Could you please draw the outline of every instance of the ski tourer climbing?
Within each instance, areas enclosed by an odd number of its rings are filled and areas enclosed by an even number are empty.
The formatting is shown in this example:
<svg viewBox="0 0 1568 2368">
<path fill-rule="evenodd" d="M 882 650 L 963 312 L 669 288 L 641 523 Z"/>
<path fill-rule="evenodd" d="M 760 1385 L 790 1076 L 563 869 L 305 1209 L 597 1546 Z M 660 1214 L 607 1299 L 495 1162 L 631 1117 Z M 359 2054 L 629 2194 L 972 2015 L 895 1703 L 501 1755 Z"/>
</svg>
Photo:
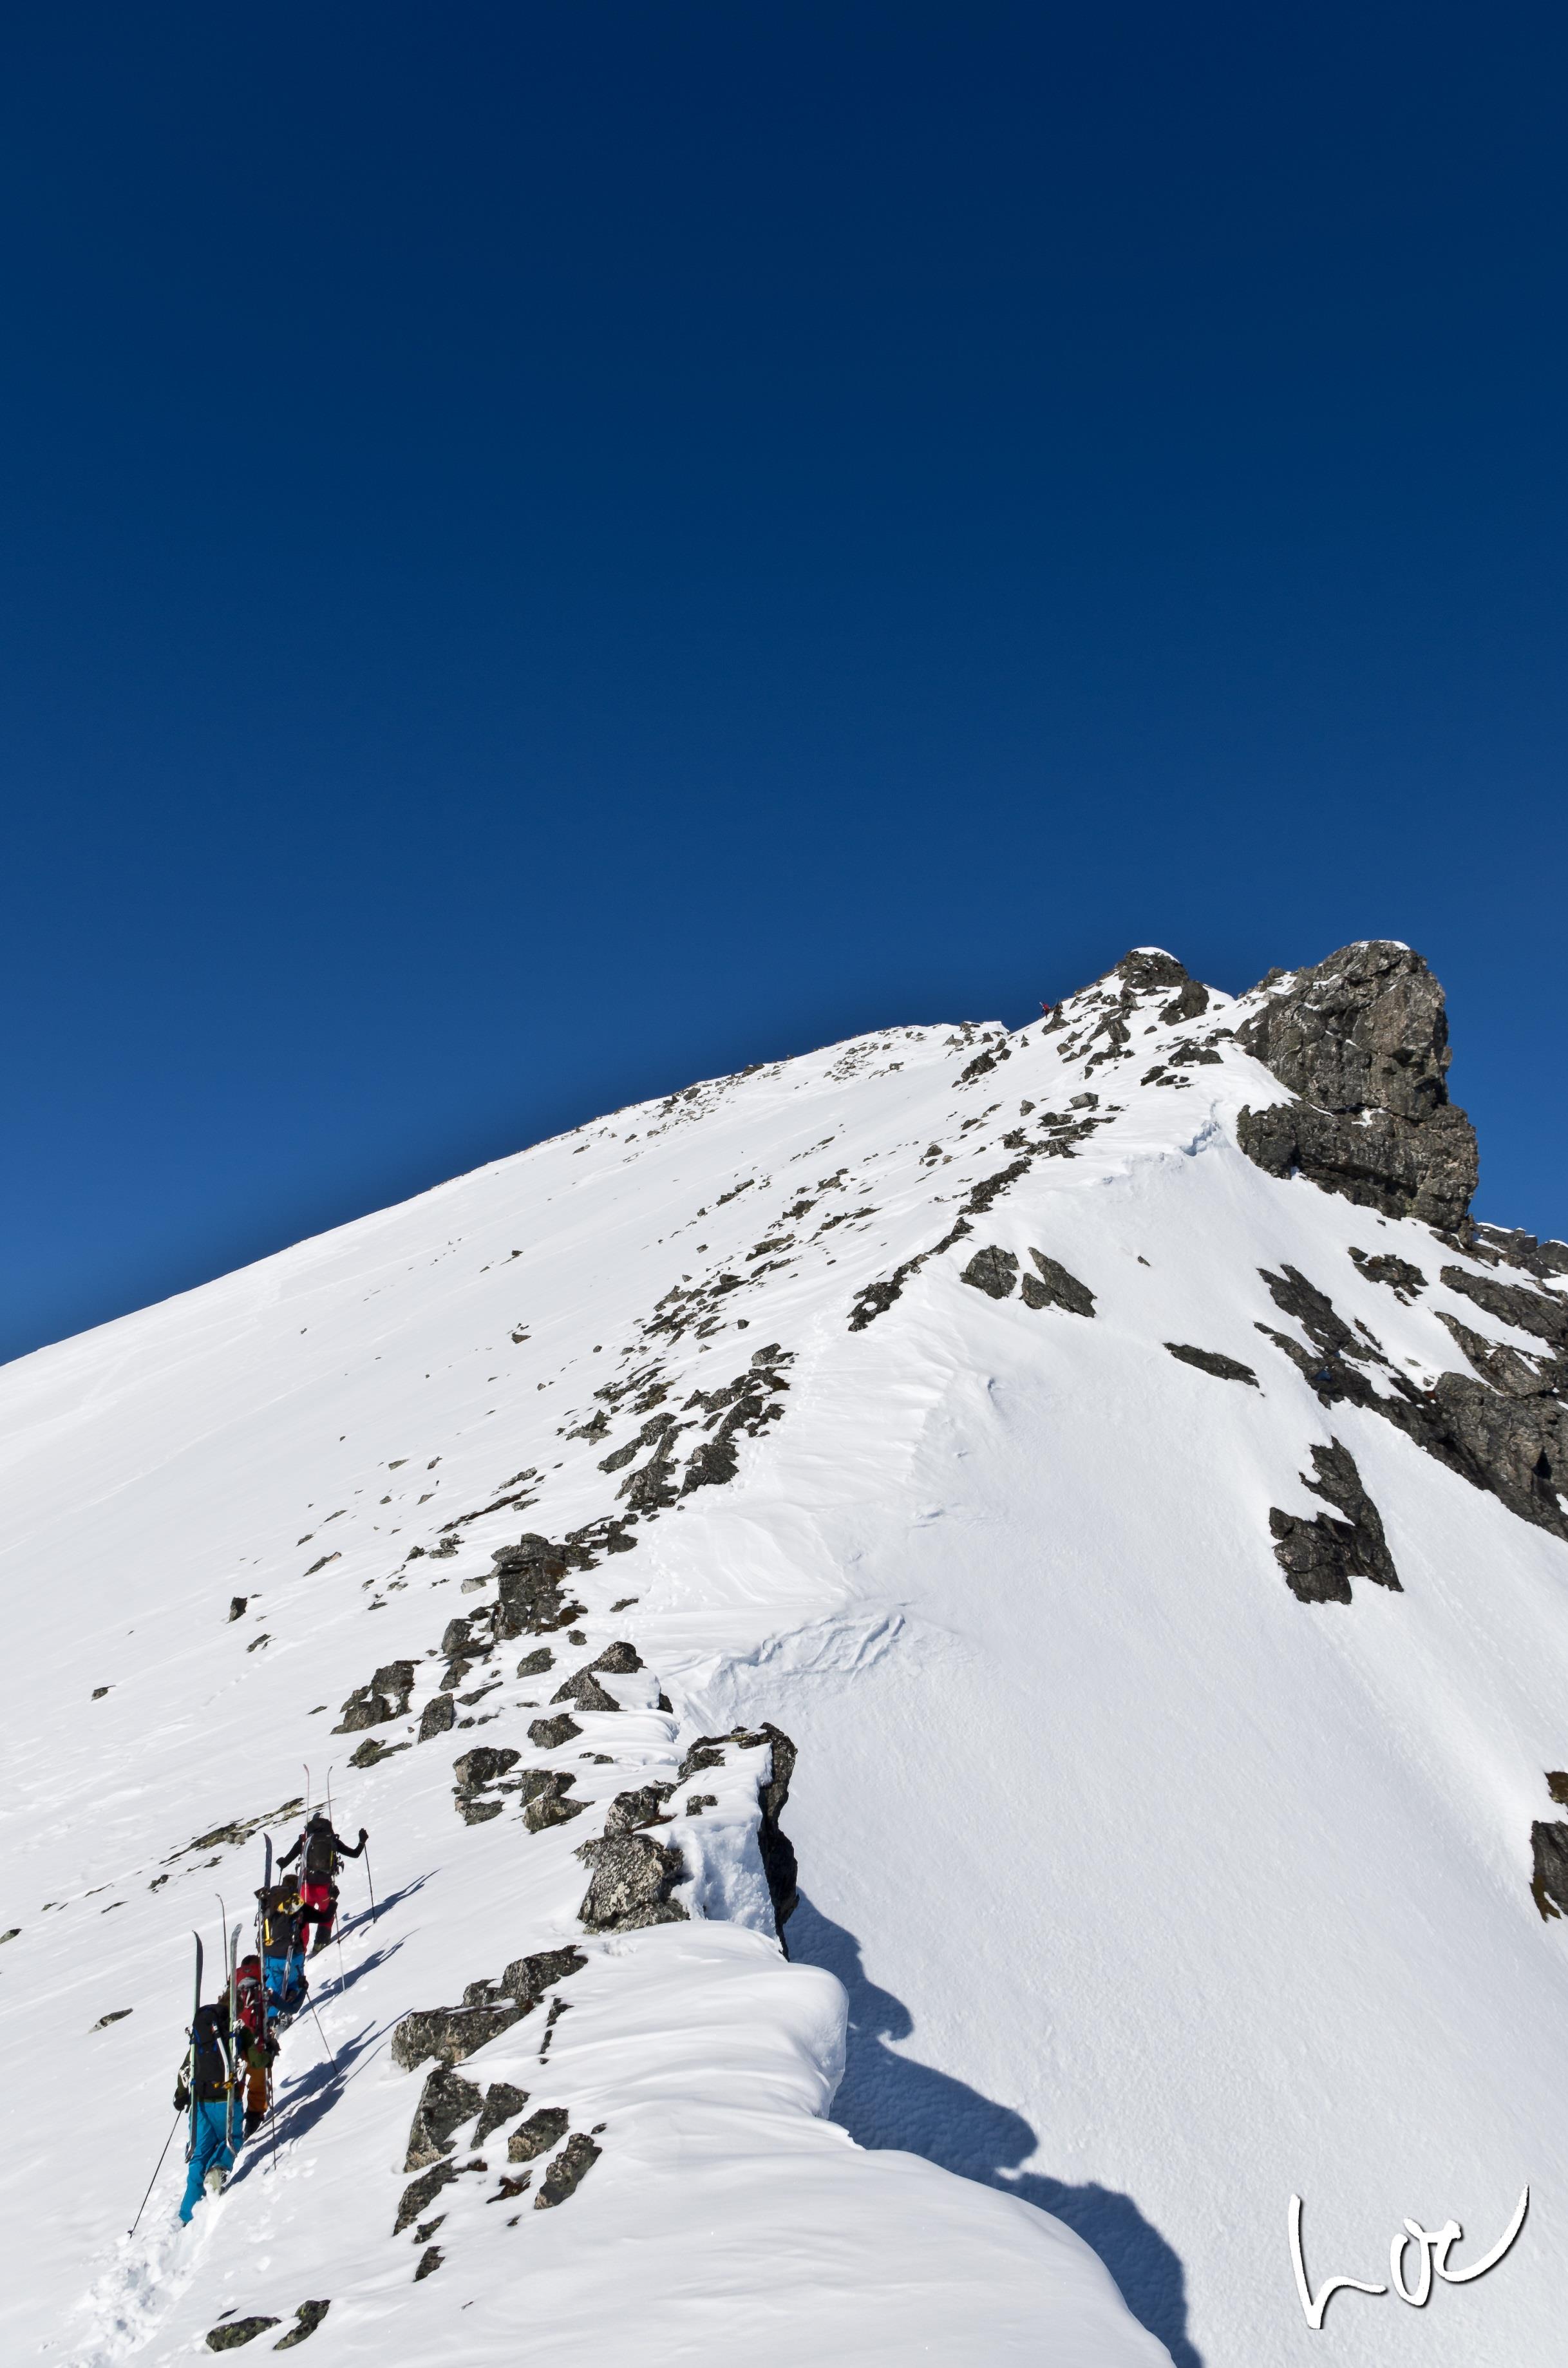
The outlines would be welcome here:
<svg viewBox="0 0 1568 2368">
<path fill-rule="evenodd" d="M 339 1895 L 335 1879 L 341 1858 L 361 1857 L 368 1839 L 368 1829 L 360 1827 L 357 1844 L 351 1846 L 335 1832 L 330 1817 L 323 1811 L 312 1813 L 293 1846 L 278 1862 L 280 1871 L 301 1857 L 301 1891 L 306 1913 L 317 1932 L 312 1953 L 319 1953 L 330 1941 Z"/>
<path fill-rule="evenodd" d="M 261 1950 L 267 2023 L 269 2029 L 275 2023 L 289 2021 L 304 2001 L 308 1989 L 303 1963 L 310 1919 L 295 1883 L 288 1882 L 264 1887 L 256 1895 L 259 1905 L 258 1930 Z"/>
<path fill-rule="evenodd" d="M 267 2034 L 262 1961 L 254 1953 L 240 1962 L 236 1973 L 233 2025 L 237 2054 L 245 2074 L 244 2136 L 248 2139 L 263 2123 L 270 2101 L 270 2072 L 278 2052 L 278 2043 Z"/>
<path fill-rule="evenodd" d="M 228 2042 L 228 2016 L 225 2008 L 210 2005 L 199 2007 L 192 2025 L 189 2048 L 178 2078 L 174 2102 L 176 2112 L 189 2112 L 188 2176 L 178 2215 L 183 2225 L 190 2222 L 196 2203 L 206 2192 L 218 2193 L 235 2158 L 232 2129 L 233 2077 Z"/>
</svg>

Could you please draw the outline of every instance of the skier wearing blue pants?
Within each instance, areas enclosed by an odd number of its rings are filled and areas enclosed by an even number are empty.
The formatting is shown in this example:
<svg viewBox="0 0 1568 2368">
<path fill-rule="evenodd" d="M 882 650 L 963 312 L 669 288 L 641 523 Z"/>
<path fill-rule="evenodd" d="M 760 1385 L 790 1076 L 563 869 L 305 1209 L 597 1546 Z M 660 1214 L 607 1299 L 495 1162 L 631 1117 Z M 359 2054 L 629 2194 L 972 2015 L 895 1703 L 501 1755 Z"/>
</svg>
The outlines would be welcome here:
<svg viewBox="0 0 1568 2368">
<path fill-rule="evenodd" d="M 284 1884 L 259 1892 L 263 1974 L 267 2023 L 287 2022 L 303 2002 L 307 1989 L 303 1967 L 308 1922 L 295 1884 Z"/>
<path fill-rule="evenodd" d="M 225 2013 L 217 2005 L 199 2008 L 192 2028 L 190 2050 L 176 2089 L 175 2110 L 190 2112 L 189 2173 L 178 2217 L 187 2225 L 204 2191 L 219 2192 L 234 2160 L 233 2135 L 237 2127 L 239 2103 L 234 2094 Z"/>
</svg>

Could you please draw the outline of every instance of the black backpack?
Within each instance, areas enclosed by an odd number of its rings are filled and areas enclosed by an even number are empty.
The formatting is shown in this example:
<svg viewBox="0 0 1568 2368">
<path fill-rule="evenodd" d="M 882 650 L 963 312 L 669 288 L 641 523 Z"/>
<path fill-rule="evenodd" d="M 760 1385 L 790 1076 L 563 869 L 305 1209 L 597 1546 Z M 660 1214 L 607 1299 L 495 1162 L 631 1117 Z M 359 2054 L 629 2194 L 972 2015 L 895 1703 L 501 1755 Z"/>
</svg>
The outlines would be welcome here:
<svg viewBox="0 0 1568 2368">
<path fill-rule="evenodd" d="M 307 1827 L 302 1870 L 305 1879 L 312 1883 L 324 1883 L 330 1880 L 335 1870 L 335 1837 L 329 1826 Z"/>
</svg>

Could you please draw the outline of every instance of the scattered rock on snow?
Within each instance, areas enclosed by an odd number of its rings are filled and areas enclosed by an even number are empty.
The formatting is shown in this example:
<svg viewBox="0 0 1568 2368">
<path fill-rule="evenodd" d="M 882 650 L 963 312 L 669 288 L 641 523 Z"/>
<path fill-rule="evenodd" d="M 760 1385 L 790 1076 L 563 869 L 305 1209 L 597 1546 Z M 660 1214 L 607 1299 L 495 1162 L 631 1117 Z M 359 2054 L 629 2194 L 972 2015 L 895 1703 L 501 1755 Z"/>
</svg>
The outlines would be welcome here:
<svg viewBox="0 0 1568 2368">
<path fill-rule="evenodd" d="M 566 1713 L 554 1717 L 541 1717 L 531 1722 L 528 1730 L 529 1739 L 538 1748 L 548 1749 L 557 1748 L 580 1736 L 583 1731 L 578 1724 Z"/>
<path fill-rule="evenodd" d="M 243 2347 L 282 2321 L 276 2316 L 254 2316 L 229 2321 L 208 2331 L 205 2340 L 208 2348 L 215 2351 L 223 2351 Z"/>
<path fill-rule="evenodd" d="M 417 1739 L 422 1743 L 451 1730 L 455 1722 L 456 1711 L 451 1692 L 438 1692 L 426 1702 L 422 1713 Z"/>
<path fill-rule="evenodd" d="M 602 2151 L 588 2136 L 578 2134 L 570 2138 L 543 2177 L 534 2209 L 549 2208 L 562 2203 L 574 2193 Z"/>
<path fill-rule="evenodd" d="M 444 2260 L 442 2248 L 431 2244 L 421 2255 L 415 2271 L 414 2282 L 418 2283 L 439 2269 Z"/>
<path fill-rule="evenodd" d="M 986 1245 L 977 1251 L 960 1272 L 960 1281 L 995 1299 L 1006 1298 L 1017 1288 L 1018 1261 L 1015 1254 L 995 1245 Z"/>
<path fill-rule="evenodd" d="M 1026 1273 L 1021 1291 L 1026 1304 L 1034 1309 L 1054 1306 L 1090 1319 L 1096 1315 L 1096 1295 L 1057 1261 L 1032 1247 L 1028 1254 L 1038 1270 L 1039 1280 Z"/>
<path fill-rule="evenodd" d="M 330 2307 L 330 2300 L 309 2300 L 297 2306 L 295 2315 L 299 2325 L 272 2347 L 276 2351 L 291 2349 L 307 2340 L 325 2318 Z"/>
<path fill-rule="evenodd" d="M 1277 1558 L 1292 1590 L 1302 1602 L 1351 1601 L 1350 1578 L 1360 1576 L 1399 1592 L 1401 1584 L 1387 1546 L 1381 1517 L 1362 1485 L 1354 1459 L 1336 1439 L 1326 1446 L 1315 1445 L 1310 1450 L 1317 1477 L 1300 1476 L 1303 1486 L 1333 1505 L 1345 1519 L 1320 1513 L 1312 1522 L 1271 1507 L 1269 1518 Z"/>
<path fill-rule="evenodd" d="M 576 1672 L 561 1686 L 551 1698 L 552 1703 L 571 1702 L 586 1712 L 619 1712 L 620 1704 L 597 1680 L 589 1669 L 584 1668 Z"/>
<path fill-rule="evenodd" d="M 527 2009 L 522 2005 L 510 2000 L 482 2006 L 417 2010 L 403 2018 L 394 2030 L 391 2051 L 393 2062 L 407 2071 L 432 2058 L 447 2067 L 461 2062 L 512 2026 Z"/>
<path fill-rule="evenodd" d="M 483 2100 L 479 2088 L 445 2065 L 427 2076 L 412 2123 L 403 2169 L 406 2173 L 423 2169 L 454 2151 L 452 2134 L 464 2123 L 479 2115 Z"/>
<path fill-rule="evenodd" d="M 580 1919 L 589 1930 L 634 1930 L 656 1924 L 686 1919 L 687 1911 L 667 1896 L 687 1872 L 680 1851 L 642 1832 L 619 1838 L 591 1841 L 580 1846 L 575 1855 L 593 1869 L 592 1879 L 578 1911 Z"/>
<path fill-rule="evenodd" d="M 508 2083 L 497 2081 L 488 2089 L 473 2136 L 473 2144 L 479 2147 L 494 2131 L 522 2112 L 528 2100 L 528 2092 Z"/>
<path fill-rule="evenodd" d="M 548 2151 L 558 2143 L 566 2131 L 569 2117 L 565 2109 L 549 2108 L 538 2111 L 513 2134 L 508 2143 L 508 2160 L 514 2163 L 528 2161 Z"/>
<path fill-rule="evenodd" d="M 377 1669 L 369 1684 L 355 1690 L 342 1706 L 343 1715 L 334 1733 L 352 1733 L 406 1715 L 415 1679 L 415 1663 L 411 1660 L 398 1660 Z"/>
<path fill-rule="evenodd" d="M 580 1949 L 571 1945 L 564 1948 L 539 1952 L 511 1962 L 503 1972 L 500 1987 L 505 1993 L 530 2007 L 538 2002 L 552 1985 L 583 1970 L 589 1960 Z"/>
<path fill-rule="evenodd" d="M 1255 1371 L 1244 1363 L 1219 1352 L 1205 1349 L 1192 1345 L 1167 1341 L 1163 1344 L 1174 1358 L 1217 1378 L 1242 1382 L 1256 1388 L 1258 1384 Z"/>
<path fill-rule="evenodd" d="M 1536 1821 L 1531 1828 L 1532 1868 L 1531 1895 L 1544 1921 L 1568 1914 L 1568 1823 Z"/>
</svg>

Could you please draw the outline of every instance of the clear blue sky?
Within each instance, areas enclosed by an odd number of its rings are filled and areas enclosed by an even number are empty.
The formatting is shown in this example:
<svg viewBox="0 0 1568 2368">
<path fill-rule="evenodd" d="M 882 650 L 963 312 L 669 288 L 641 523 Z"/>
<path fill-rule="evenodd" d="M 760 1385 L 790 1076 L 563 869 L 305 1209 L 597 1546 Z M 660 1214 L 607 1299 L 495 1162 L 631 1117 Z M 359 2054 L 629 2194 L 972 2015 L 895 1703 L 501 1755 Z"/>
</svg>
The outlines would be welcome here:
<svg viewBox="0 0 1568 2368">
<path fill-rule="evenodd" d="M 1449 988 L 1457 1091 L 1481 1126 L 1483 1215 L 1564 1231 L 1563 977 L 1567 19 L 1561 8 L 1387 6 L 707 5 L 134 6 L 76 0 L 0 27 L 0 858 L 5 864 L 0 1353 L 13 1354 L 189 1284 L 629 1099 L 892 1020 L 1026 1015 L 1150 940 L 1227 988 L 1374 933 L 1415 943 Z"/>
</svg>

